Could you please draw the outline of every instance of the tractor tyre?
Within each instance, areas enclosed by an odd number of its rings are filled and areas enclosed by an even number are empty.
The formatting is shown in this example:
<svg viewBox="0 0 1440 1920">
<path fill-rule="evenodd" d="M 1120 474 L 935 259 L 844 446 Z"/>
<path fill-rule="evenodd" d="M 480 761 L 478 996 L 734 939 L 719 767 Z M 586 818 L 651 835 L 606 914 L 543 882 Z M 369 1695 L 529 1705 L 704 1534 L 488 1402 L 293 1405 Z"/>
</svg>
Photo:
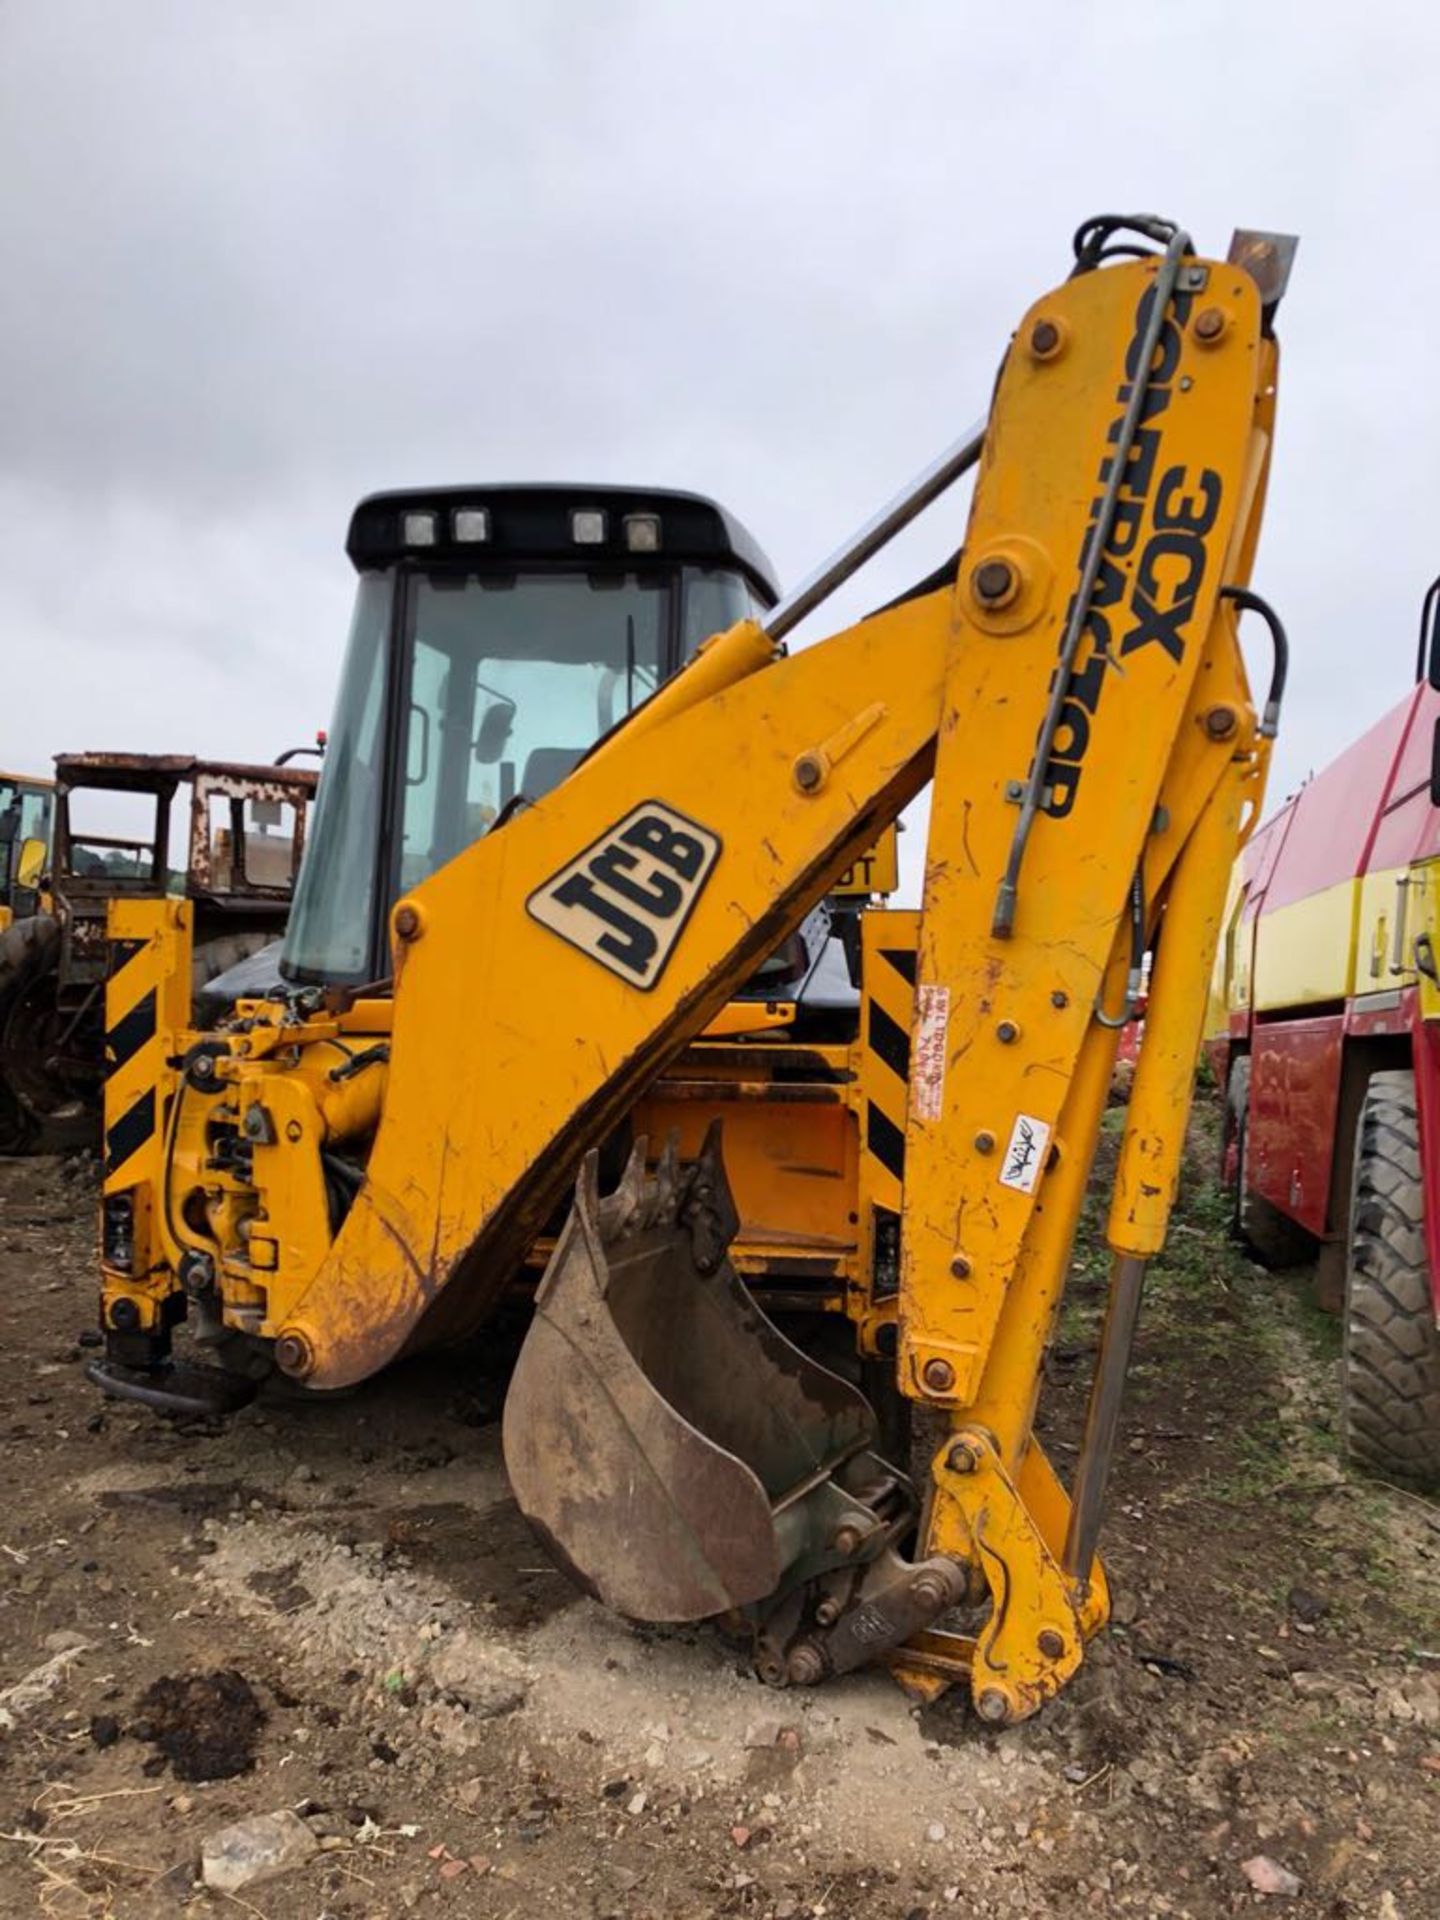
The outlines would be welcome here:
<svg viewBox="0 0 1440 1920">
<path fill-rule="evenodd" d="M 59 963 L 60 938 L 58 922 L 49 914 L 40 914 L 16 921 L 0 935 L 0 1153 L 35 1154 L 67 1151 L 91 1144 L 97 1129 L 94 1112 L 83 1110 L 58 1082 L 52 1089 L 44 1063 L 50 1025 L 58 1016 L 52 982 Z M 52 1090 L 54 1111 L 46 1111 Z"/>
<path fill-rule="evenodd" d="M 1343 1363 L 1344 1423 L 1348 1459 L 1357 1467 L 1382 1478 L 1424 1489 L 1440 1488 L 1440 1344 L 1425 1237 L 1425 1195 L 1413 1071 L 1407 1069 L 1376 1072 L 1366 1089 L 1357 1130 L 1347 1252 Z"/>
<path fill-rule="evenodd" d="M 1236 1174 L 1232 1223 L 1235 1234 L 1262 1266 L 1272 1270 L 1283 1270 L 1308 1263 L 1316 1257 L 1316 1240 L 1251 1187 L 1248 1147 L 1251 1059 L 1244 1055 L 1234 1063 L 1229 1085 L 1229 1099 L 1236 1145 Z"/>
</svg>

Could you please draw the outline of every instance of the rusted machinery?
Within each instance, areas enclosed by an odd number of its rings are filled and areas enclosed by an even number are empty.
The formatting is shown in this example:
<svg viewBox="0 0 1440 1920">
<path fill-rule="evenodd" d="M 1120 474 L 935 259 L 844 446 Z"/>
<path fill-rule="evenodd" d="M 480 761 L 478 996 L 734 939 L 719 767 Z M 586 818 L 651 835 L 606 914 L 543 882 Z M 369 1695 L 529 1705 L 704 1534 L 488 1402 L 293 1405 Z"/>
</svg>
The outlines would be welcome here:
<svg viewBox="0 0 1440 1920">
<path fill-rule="evenodd" d="M 113 958 L 105 928 L 111 901 L 144 900 L 173 909 L 188 901 L 194 945 L 189 976 L 195 988 L 283 932 L 316 780 L 314 769 L 239 765 L 175 756 L 85 752 L 56 757 L 54 846 L 46 871 L 45 894 L 0 934 L 0 1152 L 56 1151 L 99 1141 L 102 1087 L 107 1064 L 104 986 Z M 109 1038 L 108 1062 L 124 1061 L 144 1013 Z"/>
</svg>

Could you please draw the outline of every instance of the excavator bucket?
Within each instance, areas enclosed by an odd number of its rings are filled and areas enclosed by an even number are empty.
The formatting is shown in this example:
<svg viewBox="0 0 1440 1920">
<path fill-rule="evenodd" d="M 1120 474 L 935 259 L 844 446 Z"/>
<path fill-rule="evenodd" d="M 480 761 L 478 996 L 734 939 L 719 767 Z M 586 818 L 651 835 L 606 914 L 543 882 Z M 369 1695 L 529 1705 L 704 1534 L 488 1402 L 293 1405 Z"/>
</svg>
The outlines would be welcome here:
<svg viewBox="0 0 1440 1920">
<path fill-rule="evenodd" d="M 759 1311 L 736 1276 L 726 1251 L 738 1223 L 720 1157 L 718 1124 L 695 1165 L 680 1172 L 672 1136 L 653 1175 L 645 1171 L 646 1141 L 638 1141 L 617 1191 L 599 1196 L 595 1153 L 585 1160 L 574 1206 L 537 1293 L 535 1315 L 512 1378 L 503 1423 L 504 1456 L 519 1506 L 560 1563 L 604 1604 L 633 1619 L 673 1622 L 702 1619 L 767 1600 L 834 1559 L 836 1532 L 869 1521 L 845 1488 L 846 1467 L 863 1476 L 873 1461 L 874 1415 L 861 1393 L 799 1352 Z"/>
</svg>

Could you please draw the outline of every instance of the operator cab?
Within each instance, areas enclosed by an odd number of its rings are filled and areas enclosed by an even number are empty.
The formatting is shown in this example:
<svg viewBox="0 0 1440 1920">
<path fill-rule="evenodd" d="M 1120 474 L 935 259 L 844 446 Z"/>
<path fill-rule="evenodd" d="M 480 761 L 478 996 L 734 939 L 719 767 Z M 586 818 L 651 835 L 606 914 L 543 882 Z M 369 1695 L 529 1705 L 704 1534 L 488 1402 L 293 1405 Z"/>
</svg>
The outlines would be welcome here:
<svg viewBox="0 0 1440 1920">
<path fill-rule="evenodd" d="M 770 563 L 746 529 L 717 504 L 697 494 L 651 489 L 541 485 L 420 490 L 370 496 L 353 514 L 346 547 L 360 579 L 313 828 L 280 961 L 290 983 L 368 983 L 389 971 L 388 912 L 395 899 L 564 779 L 595 744 L 688 660 L 708 637 L 775 604 L 779 589 Z"/>
</svg>

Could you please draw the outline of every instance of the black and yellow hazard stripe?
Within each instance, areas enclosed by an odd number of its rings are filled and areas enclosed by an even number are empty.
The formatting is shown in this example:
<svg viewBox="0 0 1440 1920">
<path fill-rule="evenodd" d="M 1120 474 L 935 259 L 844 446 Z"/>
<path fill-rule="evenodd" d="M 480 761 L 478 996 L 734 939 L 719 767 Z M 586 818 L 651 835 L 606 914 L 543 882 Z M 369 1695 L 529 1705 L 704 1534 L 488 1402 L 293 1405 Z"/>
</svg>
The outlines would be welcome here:
<svg viewBox="0 0 1440 1920">
<path fill-rule="evenodd" d="M 114 901 L 109 909 L 110 967 L 106 985 L 105 1184 L 107 1191 L 133 1185 L 154 1171 L 162 1076 L 166 1073 L 163 1034 L 186 1020 L 190 980 L 189 907 L 172 900 Z"/>
<path fill-rule="evenodd" d="M 862 919 L 861 1081 L 864 1100 L 862 1140 L 868 1161 L 866 1184 L 873 1203 L 899 1212 L 904 1174 L 905 1132 L 916 970 L 917 912 L 899 910 L 867 913 Z"/>
<path fill-rule="evenodd" d="M 860 1100 L 859 1206 L 862 1254 L 858 1302 L 852 1307 L 863 1353 L 888 1355 L 893 1352 L 900 1277 L 900 1249 L 907 1110 L 919 916 L 914 910 L 871 910 L 862 916 L 862 970 L 858 1075 Z"/>
</svg>

